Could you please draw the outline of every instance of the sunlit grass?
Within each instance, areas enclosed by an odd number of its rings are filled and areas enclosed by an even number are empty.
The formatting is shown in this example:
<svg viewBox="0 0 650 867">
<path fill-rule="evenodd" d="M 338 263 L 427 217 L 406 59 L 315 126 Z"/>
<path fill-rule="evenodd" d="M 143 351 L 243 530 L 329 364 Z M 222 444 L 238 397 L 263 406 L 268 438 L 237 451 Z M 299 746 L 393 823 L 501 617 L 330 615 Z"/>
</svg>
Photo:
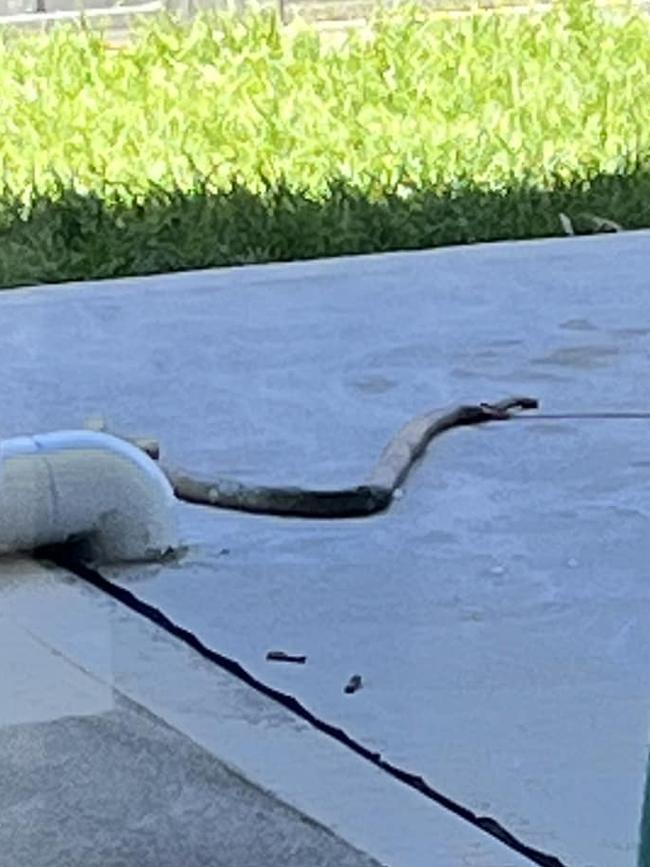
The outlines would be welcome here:
<svg viewBox="0 0 650 867">
<path fill-rule="evenodd" d="M 376 17 L 369 41 L 352 35 L 341 49 L 326 51 L 317 34 L 306 29 L 283 30 L 271 13 L 202 15 L 187 26 L 165 17 L 142 25 L 133 45 L 116 52 L 91 30 L 67 25 L 43 36 L 5 35 L 0 43 L 0 162 L 5 189 L 0 195 L 0 281 L 2 285 L 240 262 L 561 233 L 558 206 L 580 223 L 579 211 L 607 208 L 603 215 L 628 227 L 650 225 L 647 185 L 650 168 L 650 21 L 630 9 L 617 24 L 605 17 L 590 0 L 562 0 L 543 17 L 482 16 L 445 20 L 430 18 L 413 5 Z M 210 238 L 192 238 L 191 222 Z M 611 194 L 603 201 L 603 182 Z"/>
</svg>

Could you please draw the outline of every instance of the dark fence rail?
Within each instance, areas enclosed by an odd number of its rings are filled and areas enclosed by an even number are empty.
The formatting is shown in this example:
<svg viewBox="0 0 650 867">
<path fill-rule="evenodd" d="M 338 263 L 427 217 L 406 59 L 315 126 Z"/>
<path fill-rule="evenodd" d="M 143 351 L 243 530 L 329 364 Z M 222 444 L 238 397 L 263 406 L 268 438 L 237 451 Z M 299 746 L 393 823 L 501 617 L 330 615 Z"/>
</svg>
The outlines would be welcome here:
<svg viewBox="0 0 650 867">
<path fill-rule="evenodd" d="M 98 11 L 109 10 L 111 17 L 129 16 L 141 10 L 141 14 L 150 14 L 156 1 L 132 0 L 84 0 L 83 5 L 77 0 L 0 0 L 0 23 L 20 15 L 20 24 L 27 17 L 33 16 L 35 24 L 46 22 L 49 15 L 59 13 L 80 13 L 82 6 L 92 19 Z M 365 18 L 376 4 L 373 0 L 267 0 L 266 5 L 275 6 L 285 19 L 293 17 L 297 12 L 312 20 L 349 20 Z M 158 0 L 157 6 L 192 15 L 198 9 L 213 8 L 227 8 L 227 0 Z M 428 0 L 425 5 L 442 10 L 472 9 L 471 0 Z M 503 0 L 479 0 L 479 6 L 486 9 L 504 5 Z M 525 0 L 506 0 L 505 6 L 520 7 L 525 4 Z M 537 6 L 548 6 L 552 0 L 542 0 Z M 246 7 L 246 0 L 241 0 L 237 5 L 241 8 Z"/>
<path fill-rule="evenodd" d="M 221 9 L 232 8 L 232 3 L 227 0 L 83 0 L 83 4 L 78 0 L 0 0 L 0 25 L 18 26 L 22 29 L 43 29 L 67 19 L 74 20 L 84 14 L 89 23 L 108 31 L 109 38 L 119 40 L 128 36 L 129 28 L 134 17 L 154 15 L 164 9 L 189 17 L 200 9 Z M 255 4 L 276 8 L 283 22 L 288 23 L 298 15 L 321 26 L 335 29 L 366 20 L 377 4 L 377 0 L 260 0 L 256 0 Z M 547 10 L 555 0 L 537 0 L 531 5 L 525 0 L 477 0 L 444 0 L 421 0 L 425 6 L 441 13 L 455 14 L 477 10 L 489 11 L 495 9 L 526 14 L 531 10 L 541 12 Z M 601 0 L 603 6 L 612 7 L 619 5 L 618 0 Z M 248 0 L 236 0 L 236 8 L 243 10 L 248 6 Z M 638 5 L 646 10 L 650 9 L 650 0 L 638 0 Z"/>
</svg>

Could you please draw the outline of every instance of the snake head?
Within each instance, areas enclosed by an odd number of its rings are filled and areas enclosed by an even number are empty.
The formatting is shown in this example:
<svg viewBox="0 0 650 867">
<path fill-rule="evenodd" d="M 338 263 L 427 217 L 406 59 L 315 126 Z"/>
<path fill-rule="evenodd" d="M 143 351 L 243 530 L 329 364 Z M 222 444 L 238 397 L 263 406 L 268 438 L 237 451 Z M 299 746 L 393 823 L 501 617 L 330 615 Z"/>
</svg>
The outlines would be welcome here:
<svg viewBox="0 0 650 867">
<path fill-rule="evenodd" d="M 481 410 L 484 414 L 485 420 L 506 420 L 510 418 L 512 414 L 518 411 L 533 409 L 538 408 L 539 404 L 538 400 L 534 398 L 524 397 L 507 398 L 495 404 L 484 402 L 479 404 Z"/>
</svg>

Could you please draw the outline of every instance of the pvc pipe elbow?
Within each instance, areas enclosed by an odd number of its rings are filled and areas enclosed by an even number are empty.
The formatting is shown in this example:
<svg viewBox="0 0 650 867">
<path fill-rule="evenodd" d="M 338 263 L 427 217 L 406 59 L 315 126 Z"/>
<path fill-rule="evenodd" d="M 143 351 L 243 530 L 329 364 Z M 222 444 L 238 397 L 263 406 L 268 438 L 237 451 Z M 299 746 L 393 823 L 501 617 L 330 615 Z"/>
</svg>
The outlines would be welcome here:
<svg viewBox="0 0 650 867">
<path fill-rule="evenodd" d="M 135 446 L 109 434 L 83 430 L 71 430 L 0 440 L 0 554 L 29 551 L 41 546 L 76 541 L 87 543 L 92 559 L 99 562 L 140 561 L 157 559 L 178 546 L 175 499 L 172 487 L 156 463 Z"/>
</svg>

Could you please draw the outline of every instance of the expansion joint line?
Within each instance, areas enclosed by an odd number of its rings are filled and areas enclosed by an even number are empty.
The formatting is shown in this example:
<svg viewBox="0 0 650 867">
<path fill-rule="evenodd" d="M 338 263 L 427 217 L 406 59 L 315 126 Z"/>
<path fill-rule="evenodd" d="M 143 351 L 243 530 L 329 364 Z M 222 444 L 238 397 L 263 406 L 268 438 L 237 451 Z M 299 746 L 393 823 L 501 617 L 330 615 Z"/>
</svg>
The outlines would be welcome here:
<svg viewBox="0 0 650 867">
<path fill-rule="evenodd" d="M 110 581 L 78 557 L 68 546 L 47 546 L 34 553 L 38 559 L 47 561 L 75 575 L 165 631 L 197 652 L 204 658 L 280 705 L 389 775 L 455 815 L 541 867 L 568 867 L 557 857 L 526 845 L 492 817 L 479 815 L 430 786 L 423 777 L 411 773 L 385 760 L 380 753 L 372 751 L 351 737 L 344 730 L 317 717 L 294 697 L 275 689 L 256 678 L 238 662 L 208 647 L 193 633 L 176 624 L 157 608 L 145 602 L 128 590 Z"/>
</svg>

